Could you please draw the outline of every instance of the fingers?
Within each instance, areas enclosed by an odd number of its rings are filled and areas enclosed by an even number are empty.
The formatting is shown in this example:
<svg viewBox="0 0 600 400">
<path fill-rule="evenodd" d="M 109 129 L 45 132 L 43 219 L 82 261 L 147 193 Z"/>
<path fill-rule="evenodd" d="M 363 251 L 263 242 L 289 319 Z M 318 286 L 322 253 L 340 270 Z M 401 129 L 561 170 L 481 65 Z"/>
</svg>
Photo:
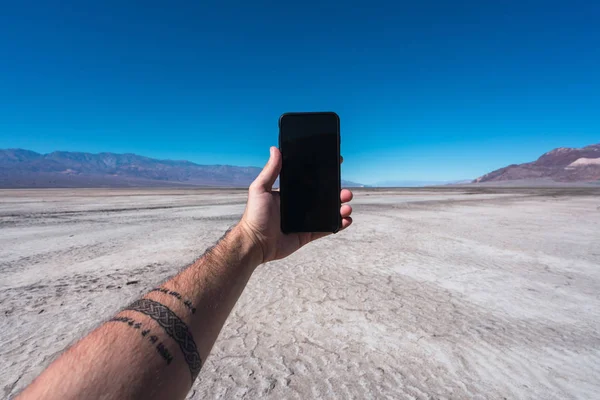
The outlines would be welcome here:
<svg viewBox="0 0 600 400">
<path fill-rule="evenodd" d="M 353 220 L 350 216 L 352 212 L 352 207 L 348 205 L 343 205 L 340 210 L 340 213 L 342 217 L 340 231 L 346 229 L 352 224 Z M 331 235 L 331 232 L 315 232 L 311 234 L 309 242 Z"/>
<path fill-rule="evenodd" d="M 342 164 L 344 160 L 343 156 L 340 156 L 340 164 Z"/>
<path fill-rule="evenodd" d="M 267 163 L 261 172 L 251 185 L 249 190 L 256 191 L 256 190 L 263 191 L 270 191 L 278 176 L 281 170 L 282 160 L 281 154 L 279 150 L 275 147 L 270 147 L 270 157 Z"/>
<path fill-rule="evenodd" d="M 347 204 L 343 204 L 340 209 L 340 214 L 342 218 L 341 224 L 340 231 L 347 228 L 351 225 L 353 221 L 351 217 L 352 211 L 353 211 L 351 206 Z M 340 198 L 343 203 L 351 201 L 353 195 L 350 190 L 345 189 L 341 191 Z M 310 241 L 316 240 L 322 238 L 331 234 L 332 233 L 320 232 L 312 233 Z"/>
<path fill-rule="evenodd" d="M 342 219 L 342 225 L 341 230 L 348 228 L 352 223 L 353 221 L 352 217 L 349 217 L 349 216 Z"/>
<path fill-rule="evenodd" d="M 340 194 L 340 198 L 342 202 L 342 203 L 346 203 L 352 200 L 353 196 L 353 193 L 349 190 L 347 189 L 343 189 Z"/>
<path fill-rule="evenodd" d="M 340 210 L 340 214 L 342 218 L 341 229 L 339 230 L 341 230 L 345 229 L 351 225 L 353 221 L 351 217 L 352 211 L 352 207 L 347 204 L 343 204 Z"/>
<path fill-rule="evenodd" d="M 341 207 L 340 211 L 340 215 L 343 217 L 348 217 L 350 216 L 352 212 L 352 207 L 349 205 L 345 204 Z"/>
</svg>

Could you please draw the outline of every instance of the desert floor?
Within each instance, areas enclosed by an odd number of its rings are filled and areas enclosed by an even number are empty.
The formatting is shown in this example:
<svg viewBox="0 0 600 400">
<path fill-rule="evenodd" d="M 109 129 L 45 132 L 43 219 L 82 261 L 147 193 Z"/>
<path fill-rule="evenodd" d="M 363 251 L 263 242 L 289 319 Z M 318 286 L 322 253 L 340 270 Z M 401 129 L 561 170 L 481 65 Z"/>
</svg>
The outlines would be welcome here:
<svg viewBox="0 0 600 400">
<path fill-rule="evenodd" d="M 191 392 L 189 398 L 298 398 L 482 398 L 599 399 L 600 391 L 600 192 L 596 189 L 459 189 L 435 190 L 358 190 L 353 201 L 355 223 L 350 229 L 310 245 L 286 260 L 265 264 L 257 270 L 230 317 Z M 13 397 L 39 374 L 62 350 L 127 303 L 194 260 L 237 221 L 243 210 L 246 193 L 240 190 L 4 190 L 0 196 L 0 397 Z"/>
</svg>

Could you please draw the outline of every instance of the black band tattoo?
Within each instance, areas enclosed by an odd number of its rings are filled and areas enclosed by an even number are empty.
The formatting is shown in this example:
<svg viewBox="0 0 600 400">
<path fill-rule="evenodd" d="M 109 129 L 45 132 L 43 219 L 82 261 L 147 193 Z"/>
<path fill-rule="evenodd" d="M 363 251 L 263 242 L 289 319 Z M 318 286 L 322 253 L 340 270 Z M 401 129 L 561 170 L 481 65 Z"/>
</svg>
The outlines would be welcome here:
<svg viewBox="0 0 600 400">
<path fill-rule="evenodd" d="M 192 379 L 192 382 L 194 382 L 202 366 L 202 362 L 192 335 L 187 326 L 172 310 L 160 303 L 149 299 L 140 299 L 128 306 L 125 310 L 137 311 L 146 315 L 155 320 L 165 331 L 179 346 L 189 367 Z"/>
<path fill-rule="evenodd" d="M 179 292 L 171 291 L 168 289 L 158 287 L 148 291 L 151 292 L 158 292 L 170 295 L 174 297 L 183 302 L 183 304 L 193 313 L 191 314 L 195 314 L 196 310 L 196 309 L 189 300 L 184 300 Z"/>
<path fill-rule="evenodd" d="M 109 322 L 120 322 L 125 323 L 130 326 L 137 330 L 141 329 L 142 324 L 128 317 L 115 317 L 111 319 L 110 318 Z M 157 351 L 162 358 L 166 361 L 168 366 L 172 362 L 173 358 L 168 350 L 161 341 L 156 346 Z M 149 340 L 152 344 L 156 343 L 159 339 L 154 335 L 149 336 Z M 150 332 L 149 328 L 141 331 L 142 337 L 146 337 Z"/>
</svg>

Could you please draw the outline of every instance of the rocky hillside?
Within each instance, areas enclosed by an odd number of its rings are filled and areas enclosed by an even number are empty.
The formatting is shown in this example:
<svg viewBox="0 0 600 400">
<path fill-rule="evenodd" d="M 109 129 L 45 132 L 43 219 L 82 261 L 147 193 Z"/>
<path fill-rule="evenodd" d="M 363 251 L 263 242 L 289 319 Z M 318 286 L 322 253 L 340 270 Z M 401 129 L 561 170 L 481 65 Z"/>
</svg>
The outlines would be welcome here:
<svg viewBox="0 0 600 400">
<path fill-rule="evenodd" d="M 515 164 L 493 171 L 474 180 L 474 183 L 492 182 L 518 180 L 527 180 L 544 179 L 559 182 L 591 182 L 600 181 L 600 143 L 580 148 L 558 148 L 544 154 L 535 161 L 522 164 Z"/>
</svg>

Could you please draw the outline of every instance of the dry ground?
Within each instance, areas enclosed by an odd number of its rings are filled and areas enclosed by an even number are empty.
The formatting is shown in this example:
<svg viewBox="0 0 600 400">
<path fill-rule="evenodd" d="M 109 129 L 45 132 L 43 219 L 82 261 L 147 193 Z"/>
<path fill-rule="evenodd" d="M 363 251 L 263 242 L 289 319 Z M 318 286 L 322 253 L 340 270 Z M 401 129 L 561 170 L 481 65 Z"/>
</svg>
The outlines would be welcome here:
<svg viewBox="0 0 600 400">
<path fill-rule="evenodd" d="M 235 308 L 191 393 L 190 398 L 408 398 L 482 398 L 600 399 L 600 193 L 593 189 L 459 189 L 435 190 L 363 190 L 355 193 L 355 225 L 349 230 L 306 247 L 292 257 L 260 267 Z M 240 217 L 246 195 L 244 191 L 178 190 L 24 190 L 0 191 L 0 397 L 12 397 L 26 385 L 68 345 L 130 301 L 197 257 Z"/>
</svg>

